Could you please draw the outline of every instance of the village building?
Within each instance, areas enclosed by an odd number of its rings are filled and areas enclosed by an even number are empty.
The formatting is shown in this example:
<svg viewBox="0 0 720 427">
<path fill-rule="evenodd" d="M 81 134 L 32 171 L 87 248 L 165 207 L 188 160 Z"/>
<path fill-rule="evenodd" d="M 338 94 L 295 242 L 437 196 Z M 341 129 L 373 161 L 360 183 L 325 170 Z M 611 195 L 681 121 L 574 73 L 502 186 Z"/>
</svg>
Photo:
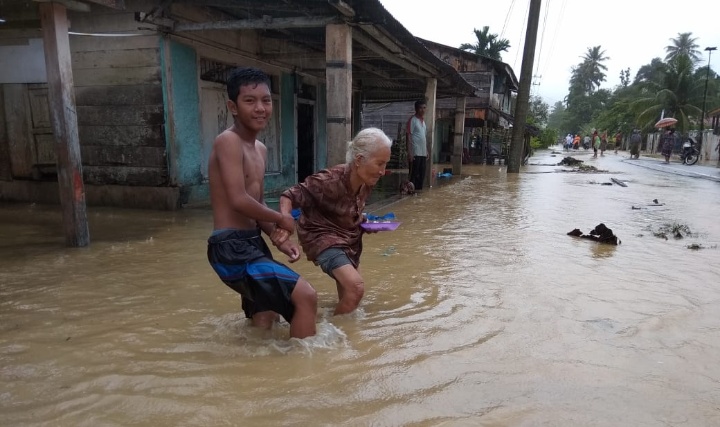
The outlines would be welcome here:
<svg viewBox="0 0 720 427">
<path fill-rule="evenodd" d="M 504 62 L 479 55 L 424 39 L 418 40 L 437 57 L 455 69 L 475 90 L 475 96 L 466 98 L 464 109 L 463 129 L 458 130 L 463 134 L 462 145 L 463 161 L 479 163 L 492 162 L 506 157 L 514 119 L 511 113 L 513 95 L 518 89 L 518 81 L 511 67 Z M 456 132 L 455 115 L 458 108 L 454 99 L 438 99 L 434 128 L 436 143 L 432 154 L 434 163 L 452 163 L 453 145 L 453 137 Z M 382 127 L 388 135 L 394 135 L 398 138 L 402 137 L 405 125 L 410 116 L 414 114 L 413 102 L 393 103 L 366 105 L 363 116 L 363 125 Z"/>
<path fill-rule="evenodd" d="M 214 137 L 233 122 L 226 108 L 225 81 L 232 67 L 257 65 L 271 75 L 275 115 L 261 139 L 268 147 L 266 194 L 273 195 L 316 171 L 344 161 L 346 143 L 361 126 L 361 105 L 368 103 L 446 98 L 455 100 L 473 96 L 475 89 L 451 66 L 434 55 L 387 12 L 378 0 L 246 0 L 240 1 L 60 0 L 50 3 L 25 0 L 6 0 L 0 4 L 0 137 L 0 201 L 63 203 L 65 221 L 77 222 L 84 204 L 159 209 L 175 209 L 208 201 L 207 162 Z"/>
</svg>

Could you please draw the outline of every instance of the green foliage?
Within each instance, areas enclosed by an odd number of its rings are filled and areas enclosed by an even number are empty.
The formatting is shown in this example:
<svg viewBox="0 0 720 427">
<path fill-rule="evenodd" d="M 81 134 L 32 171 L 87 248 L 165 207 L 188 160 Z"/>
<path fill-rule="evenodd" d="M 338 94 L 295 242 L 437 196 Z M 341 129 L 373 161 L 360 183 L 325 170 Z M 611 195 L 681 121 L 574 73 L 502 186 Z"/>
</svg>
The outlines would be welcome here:
<svg viewBox="0 0 720 427">
<path fill-rule="evenodd" d="M 655 122 L 663 116 L 678 118 L 677 130 L 682 133 L 699 127 L 704 103 L 706 113 L 720 107 L 720 77 L 706 66 L 696 67 L 703 60 L 696 39 L 688 32 L 679 34 L 666 49 L 666 59 L 656 58 L 640 68 L 631 82 L 629 69 L 621 70 L 620 85 L 612 90 L 600 89 L 600 84 L 605 81 L 605 53 L 600 46 L 588 48 L 580 63 L 573 67 L 565 103 L 556 103 L 548 117 L 548 127 L 558 129 L 561 134 L 585 132 L 593 128 L 607 131 L 611 134 L 619 130 L 627 136 L 635 126 L 647 132 L 653 131 Z"/>
<path fill-rule="evenodd" d="M 632 110 L 632 105 L 636 97 L 636 90 L 633 88 L 620 88 L 613 94 L 609 100 L 606 108 L 602 109 L 595 119 L 591 123 L 592 128 L 608 130 L 609 134 L 613 134 L 618 131 L 625 135 L 629 135 L 636 126 L 636 116 Z"/>
<path fill-rule="evenodd" d="M 544 149 L 549 147 L 557 143 L 559 137 L 559 133 L 557 129 L 547 128 L 543 129 L 538 137 L 532 137 L 530 142 L 533 149 Z"/>
<path fill-rule="evenodd" d="M 544 127 L 548 121 L 549 109 L 549 105 L 543 101 L 542 97 L 535 95 L 530 97 L 528 108 L 527 119 L 527 123 L 532 124 L 539 127 Z"/>
<path fill-rule="evenodd" d="M 476 43 L 464 43 L 460 45 L 459 49 L 469 51 L 476 54 L 497 60 L 502 61 L 501 54 L 502 52 L 506 52 L 510 46 L 509 40 L 502 38 L 502 39 L 496 34 L 489 33 L 489 26 L 484 26 L 482 30 L 474 29 L 474 31 L 476 38 Z"/>
<path fill-rule="evenodd" d="M 698 38 L 692 38 L 692 32 L 687 32 L 685 33 L 678 33 L 678 38 L 670 38 L 672 44 L 665 47 L 667 53 L 666 57 L 666 61 L 671 61 L 681 55 L 687 56 L 694 64 L 700 61 L 701 57 L 701 53 L 698 48 L 699 46 L 696 42 Z"/>
<path fill-rule="evenodd" d="M 630 68 L 628 68 L 624 70 L 621 70 L 620 75 L 621 86 L 623 87 L 627 87 L 629 85 L 630 81 Z"/>
<path fill-rule="evenodd" d="M 567 111 L 563 102 L 557 101 L 553 106 L 551 111 L 548 116 L 548 120 L 547 127 L 556 129 L 560 131 L 564 134 L 571 132 L 566 125 L 569 115 Z"/>
<path fill-rule="evenodd" d="M 697 78 L 694 69 L 692 60 L 686 54 L 679 54 L 671 59 L 667 64 L 662 83 L 652 82 L 648 83 L 646 96 L 640 98 L 631 106 L 637 115 L 637 124 L 645 128 L 651 127 L 659 119 L 664 111 L 664 117 L 675 117 L 678 121 L 675 127 L 681 134 L 691 128 L 693 116 L 696 121 L 701 115 L 701 108 L 703 93 L 704 81 Z"/>
</svg>

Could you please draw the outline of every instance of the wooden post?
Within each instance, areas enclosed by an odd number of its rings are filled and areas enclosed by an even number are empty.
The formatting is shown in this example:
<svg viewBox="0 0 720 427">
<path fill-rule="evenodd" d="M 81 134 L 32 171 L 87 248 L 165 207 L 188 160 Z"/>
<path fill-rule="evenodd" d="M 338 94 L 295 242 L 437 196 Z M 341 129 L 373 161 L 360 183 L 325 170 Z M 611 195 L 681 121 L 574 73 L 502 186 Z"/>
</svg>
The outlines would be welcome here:
<svg viewBox="0 0 720 427">
<path fill-rule="evenodd" d="M 346 24 L 331 24 L 326 26 L 326 77 L 327 89 L 326 93 L 327 107 L 327 162 L 328 166 L 345 163 L 346 143 L 352 139 L 352 119 L 351 115 L 352 95 L 352 28 Z"/>
<path fill-rule="evenodd" d="M 486 109 L 483 118 L 482 139 L 481 137 L 482 143 L 482 150 L 483 164 L 487 164 L 488 157 L 490 144 L 489 143 L 490 140 L 489 135 L 488 122 L 487 117 L 489 113 L 489 109 Z"/>
<path fill-rule="evenodd" d="M 529 12 L 521 70 L 513 127 L 512 138 L 507 160 L 507 173 L 519 173 L 520 168 L 523 158 L 523 153 L 525 128 L 529 105 L 530 88 L 532 76 L 539 19 L 541 7 L 541 0 L 530 0 Z"/>
<path fill-rule="evenodd" d="M 465 97 L 457 97 L 456 102 L 454 132 L 452 156 L 452 163 L 453 175 L 460 176 L 462 171 L 463 146 L 464 136 L 465 106 L 466 102 Z"/>
<path fill-rule="evenodd" d="M 432 176 L 434 150 L 435 132 L 434 132 L 436 112 L 436 101 L 437 79 L 428 77 L 426 85 L 426 91 L 425 95 L 427 104 L 424 119 L 427 131 L 427 141 L 428 155 L 426 169 L 424 186 L 430 187 L 433 183 L 433 174 Z"/>
<path fill-rule="evenodd" d="M 65 5 L 53 2 L 42 2 L 39 6 L 44 42 L 44 49 L 48 82 L 48 95 L 50 114 L 56 147 L 58 180 L 66 245 L 73 247 L 83 247 L 89 245 L 89 237 L 77 120 L 68 32 L 68 22 Z"/>
</svg>

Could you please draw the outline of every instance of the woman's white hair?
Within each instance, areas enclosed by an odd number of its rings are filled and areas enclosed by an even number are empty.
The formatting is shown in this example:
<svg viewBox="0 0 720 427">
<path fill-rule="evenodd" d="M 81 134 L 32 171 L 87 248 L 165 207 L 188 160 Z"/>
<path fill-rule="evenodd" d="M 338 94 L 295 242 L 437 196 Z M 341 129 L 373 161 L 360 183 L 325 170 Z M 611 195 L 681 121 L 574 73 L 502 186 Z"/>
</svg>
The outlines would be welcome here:
<svg viewBox="0 0 720 427">
<path fill-rule="evenodd" d="M 346 159 L 346 163 L 349 164 L 359 155 L 363 158 L 363 162 L 368 160 L 373 152 L 377 150 L 380 147 L 386 147 L 390 148 L 392 145 L 392 140 L 380 129 L 372 127 L 363 129 L 356 135 L 354 139 L 347 144 Z"/>
</svg>

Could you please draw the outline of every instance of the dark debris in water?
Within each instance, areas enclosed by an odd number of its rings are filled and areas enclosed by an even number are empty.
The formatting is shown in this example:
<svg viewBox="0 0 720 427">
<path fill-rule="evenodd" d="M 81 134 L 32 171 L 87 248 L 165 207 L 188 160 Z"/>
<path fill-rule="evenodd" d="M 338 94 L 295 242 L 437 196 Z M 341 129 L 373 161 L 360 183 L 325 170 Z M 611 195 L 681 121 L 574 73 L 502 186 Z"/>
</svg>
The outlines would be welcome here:
<svg viewBox="0 0 720 427">
<path fill-rule="evenodd" d="M 695 234 L 692 233 L 688 225 L 675 222 L 663 224 L 656 230 L 650 229 L 654 236 L 660 238 L 667 240 L 671 237 L 675 239 L 682 239 L 686 237 L 695 237 Z"/>
<path fill-rule="evenodd" d="M 600 223 L 592 230 L 586 235 L 582 231 L 576 228 L 566 234 L 574 237 L 578 237 L 595 241 L 601 243 L 616 245 L 621 244 L 621 241 L 613 233 L 611 229 L 607 227 L 604 223 Z"/>
<path fill-rule="evenodd" d="M 696 250 L 707 249 L 709 248 L 700 244 L 694 243 L 685 247 L 691 250 Z M 716 249 L 717 247 L 717 245 L 713 245 L 709 247 L 711 249 Z"/>
<path fill-rule="evenodd" d="M 570 156 L 568 156 L 564 158 L 556 165 L 561 166 L 559 165 L 572 166 L 578 166 L 584 163 L 582 160 L 579 160 L 574 158 Z"/>
</svg>

